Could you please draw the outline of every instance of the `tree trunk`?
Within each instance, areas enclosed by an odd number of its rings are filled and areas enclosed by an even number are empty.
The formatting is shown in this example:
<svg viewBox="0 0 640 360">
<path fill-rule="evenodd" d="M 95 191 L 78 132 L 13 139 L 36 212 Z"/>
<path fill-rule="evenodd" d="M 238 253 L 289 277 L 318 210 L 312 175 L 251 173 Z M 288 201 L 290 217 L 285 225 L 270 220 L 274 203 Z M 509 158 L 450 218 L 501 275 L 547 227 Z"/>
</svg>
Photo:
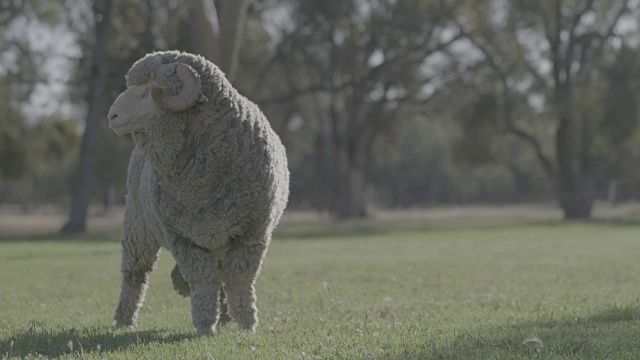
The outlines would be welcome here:
<svg viewBox="0 0 640 360">
<path fill-rule="evenodd" d="M 320 131 L 316 136 L 314 147 L 315 178 L 317 191 L 315 195 L 315 206 L 319 213 L 321 213 L 328 210 L 327 191 L 327 184 L 328 170 L 326 166 L 326 157 L 325 140 L 326 142 L 324 131 Z"/>
<path fill-rule="evenodd" d="M 213 0 L 198 0 L 193 7 L 191 17 L 191 38 L 194 51 L 216 64 L 225 74 L 229 80 L 233 81 L 237 66 L 241 42 L 246 18 L 246 14 L 250 0 L 237 0 L 220 2 L 221 8 L 216 9 Z"/>
<path fill-rule="evenodd" d="M 218 51 L 217 47 L 219 43 L 220 29 L 216 7 L 212 0 L 199 0 L 192 3 L 190 18 L 190 36 L 192 48 L 195 53 L 200 55 L 213 62 Z"/>
<path fill-rule="evenodd" d="M 560 192 L 558 195 L 559 201 L 564 213 L 564 218 L 568 220 L 577 219 L 588 219 L 590 218 L 593 205 L 593 197 L 591 194 L 593 191 L 593 182 L 589 179 L 581 179 L 581 183 L 577 184 L 576 188 L 569 191 Z"/>
<path fill-rule="evenodd" d="M 340 219 L 357 218 L 362 218 L 371 216 L 371 208 L 368 193 L 367 163 L 366 158 L 369 155 L 364 151 L 344 147 L 339 149 L 340 155 L 339 167 L 337 168 L 336 185 L 336 199 L 334 209 L 336 217 Z"/>
<path fill-rule="evenodd" d="M 81 145 L 78 168 L 73 184 L 71 209 L 69 219 L 62 229 L 62 232 L 82 232 L 86 230 L 86 219 L 90 196 L 90 192 L 96 149 L 97 132 L 100 119 L 106 116 L 103 112 L 103 105 L 107 76 L 108 55 L 107 50 L 111 11 L 111 0 L 95 0 L 93 7 L 95 23 L 95 41 L 93 55 L 93 59 L 91 96 L 85 130 Z"/>
<path fill-rule="evenodd" d="M 238 60 L 240 47 L 246 20 L 246 14 L 250 0 L 227 0 L 222 3 L 223 8 L 221 12 L 224 16 L 220 18 L 220 34 L 218 52 L 215 59 L 216 63 L 225 73 L 228 80 L 233 82 L 235 76 Z"/>
<path fill-rule="evenodd" d="M 594 187 L 594 179 L 590 149 L 591 145 L 590 135 L 586 124 L 579 120 L 572 119 L 568 120 L 562 120 L 557 131 L 556 146 L 558 163 L 557 184 L 557 195 L 566 219 L 590 219 L 595 194 Z"/>
</svg>

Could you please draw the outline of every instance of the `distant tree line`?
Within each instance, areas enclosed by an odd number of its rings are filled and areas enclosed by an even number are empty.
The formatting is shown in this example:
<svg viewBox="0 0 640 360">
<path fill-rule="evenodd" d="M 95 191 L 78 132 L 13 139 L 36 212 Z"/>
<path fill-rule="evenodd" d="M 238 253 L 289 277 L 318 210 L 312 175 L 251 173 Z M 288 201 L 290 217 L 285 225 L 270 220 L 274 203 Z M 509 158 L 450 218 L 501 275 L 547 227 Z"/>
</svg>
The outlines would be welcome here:
<svg viewBox="0 0 640 360">
<path fill-rule="evenodd" d="M 460 2 L 452 0 L 338 0 L 289 2 L 280 0 L 178 2 L 174 0 L 66 0 L 61 2 L 0 0 L 0 201 L 24 204 L 55 203 L 70 205 L 85 185 L 86 202 L 102 203 L 109 187 L 115 187 L 119 201 L 124 201 L 126 170 L 132 140 L 114 136 L 101 118 L 124 85 L 124 74 L 133 62 L 152 50 L 173 49 L 197 52 L 216 60 L 241 92 L 260 105 L 287 146 L 292 176 L 290 208 L 322 210 L 340 218 L 368 216 L 375 207 L 417 207 L 447 204 L 557 201 L 567 218 L 588 218 L 597 199 L 604 198 L 611 182 L 617 183 L 619 201 L 635 199 L 640 189 L 640 135 L 638 128 L 638 60 L 640 41 L 638 3 L 626 0 L 569 0 Z M 31 23 L 43 28 L 61 28 L 73 38 L 76 50 L 60 49 L 69 73 L 60 101 L 76 111 L 55 111 L 34 117 L 27 109 L 35 100 L 39 87 L 51 82 L 50 58 L 21 27 Z M 213 11 L 234 14 L 242 26 L 229 30 L 229 18 L 210 16 Z M 234 39 L 239 39 L 233 51 L 214 50 Z M 88 166 L 87 178 L 78 177 L 78 163 Z"/>
</svg>

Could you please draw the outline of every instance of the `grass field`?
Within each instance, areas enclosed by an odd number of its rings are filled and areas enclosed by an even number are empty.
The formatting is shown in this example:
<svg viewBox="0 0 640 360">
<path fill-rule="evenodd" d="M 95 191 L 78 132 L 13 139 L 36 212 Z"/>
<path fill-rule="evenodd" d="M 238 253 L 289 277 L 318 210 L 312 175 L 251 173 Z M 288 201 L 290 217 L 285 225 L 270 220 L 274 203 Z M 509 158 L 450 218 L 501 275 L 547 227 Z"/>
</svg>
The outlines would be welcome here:
<svg viewBox="0 0 640 360">
<path fill-rule="evenodd" d="M 233 325 L 221 328 L 214 338 L 196 338 L 190 322 L 189 301 L 173 292 L 169 275 L 174 260 L 165 252 L 153 277 L 136 330 L 114 331 L 111 323 L 119 292 L 119 245 L 115 237 L 94 233 L 86 236 L 62 237 L 13 235 L 0 237 L 0 358 L 15 358 L 246 359 L 636 359 L 640 358 L 640 226 L 630 223 L 562 223 L 554 219 L 529 221 L 498 219 L 487 221 L 400 221 L 332 226 L 307 224 L 283 226 L 276 235 L 257 285 L 260 322 L 256 334 L 241 333 Z"/>
</svg>

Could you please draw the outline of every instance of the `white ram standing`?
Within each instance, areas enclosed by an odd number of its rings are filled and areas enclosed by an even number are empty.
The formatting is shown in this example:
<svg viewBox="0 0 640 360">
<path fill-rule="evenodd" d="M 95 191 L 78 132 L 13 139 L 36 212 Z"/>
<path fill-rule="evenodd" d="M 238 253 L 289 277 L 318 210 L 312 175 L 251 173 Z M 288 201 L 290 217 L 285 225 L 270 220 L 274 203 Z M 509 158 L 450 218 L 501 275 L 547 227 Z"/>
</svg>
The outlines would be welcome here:
<svg viewBox="0 0 640 360">
<path fill-rule="evenodd" d="M 122 237 L 122 290 L 115 316 L 116 327 L 135 325 L 138 312 L 144 300 L 150 274 L 154 268 L 161 247 L 168 249 L 176 261 L 172 276 L 174 287 L 180 294 L 191 297 L 192 321 L 199 335 L 213 335 L 219 320 L 234 319 L 241 329 L 256 330 L 257 312 L 254 285 L 274 229 L 286 205 L 289 191 L 289 177 L 285 148 L 258 107 L 235 90 L 216 66 L 202 57 L 174 51 L 149 54 L 135 63 L 126 75 L 127 89 L 117 97 L 108 114 L 109 125 L 117 135 L 131 134 L 135 145 L 130 161 L 127 182 L 128 191 Z"/>
</svg>

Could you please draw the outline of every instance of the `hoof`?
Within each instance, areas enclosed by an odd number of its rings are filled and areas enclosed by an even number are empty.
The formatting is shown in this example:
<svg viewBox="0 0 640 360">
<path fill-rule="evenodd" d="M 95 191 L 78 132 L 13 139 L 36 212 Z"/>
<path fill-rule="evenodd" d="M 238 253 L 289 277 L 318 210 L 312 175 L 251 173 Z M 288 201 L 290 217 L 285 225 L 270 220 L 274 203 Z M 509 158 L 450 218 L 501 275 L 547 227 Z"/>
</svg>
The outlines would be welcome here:
<svg viewBox="0 0 640 360">
<path fill-rule="evenodd" d="M 215 331 L 213 326 L 209 327 L 201 328 L 198 328 L 196 331 L 197 336 L 213 336 L 215 335 Z"/>
<path fill-rule="evenodd" d="M 238 324 L 238 328 L 243 331 L 251 332 L 255 332 L 255 330 L 258 324 L 258 318 L 254 312 L 236 312 L 231 314 L 234 321 Z"/>
<path fill-rule="evenodd" d="M 239 324 L 238 326 L 239 330 L 244 331 L 242 332 L 255 333 L 256 331 L 256 325 L 241 325 Z"/>
<path fill-rule="evenodd" d="M 134 325 L 129 322 L 126 322 L 122 320 L 116 320 L 114 326 L 116 330 L 124 328 L 133 329 L 134 327 Z"/>
</svg>

